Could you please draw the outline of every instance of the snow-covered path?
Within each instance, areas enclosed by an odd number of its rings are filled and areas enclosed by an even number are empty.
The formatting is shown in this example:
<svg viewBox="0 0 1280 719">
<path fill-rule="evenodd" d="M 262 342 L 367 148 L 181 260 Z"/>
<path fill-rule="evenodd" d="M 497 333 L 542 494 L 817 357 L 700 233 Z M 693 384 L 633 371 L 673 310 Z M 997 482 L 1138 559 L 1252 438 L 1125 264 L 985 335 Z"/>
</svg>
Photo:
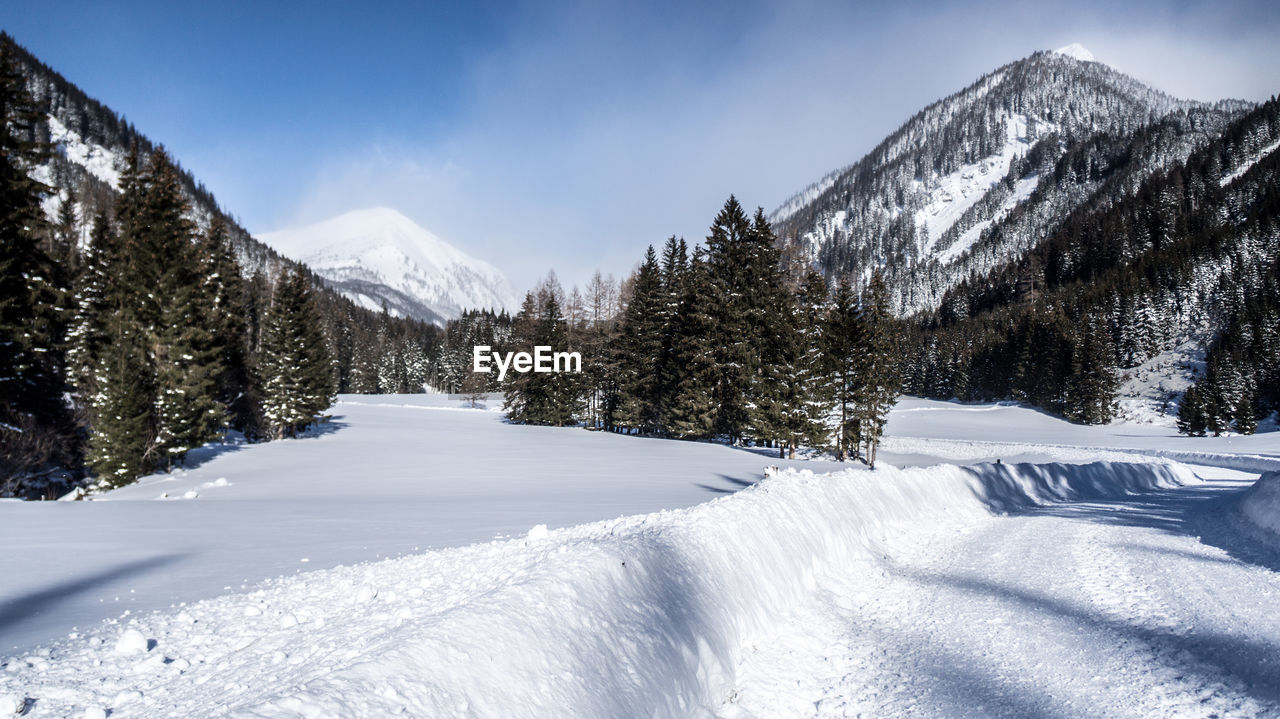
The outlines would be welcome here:
<svg viewBox="0 0 1280 719">
<path fill-rule="evenodd" d="M 1248 482 L 1222 470 L 1202 470 L 1218 480 L 1111 500 L 1058 504 L 986 520 L 960 533 L 940 536 L 882 559 L 875 577 L 836 577 L 822 589 L 818 603 L 798 613 L 777 642 L 749 657 L 742 666 L 738 707 L 755 716 L 1065 717 L 1070 716 L 1280 716 L 1280 557 L 1247 535 L 1230 510 Z"/>
</svg>

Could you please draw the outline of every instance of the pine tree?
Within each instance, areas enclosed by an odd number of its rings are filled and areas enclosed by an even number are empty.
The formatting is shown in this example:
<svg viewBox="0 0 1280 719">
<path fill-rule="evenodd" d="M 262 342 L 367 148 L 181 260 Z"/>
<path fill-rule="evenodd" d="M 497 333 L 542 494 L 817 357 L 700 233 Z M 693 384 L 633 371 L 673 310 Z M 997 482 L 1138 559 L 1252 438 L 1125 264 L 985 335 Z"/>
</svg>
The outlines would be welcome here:
<svg viewBox="0 0 1280 719">
<path fill-rule="evenodd" d="M 256 404 L 248 363 L 247 292 L 239 264 L 228 240 L 226 222 L 216 214 L 197 250 L 201 294 L 206 304 L 206 322 L 211 334 L 212 348 L 220 359 L 220 372 L 216 378 L 215 400 L 227 410 L 232 425 L 251 435 L 257 423 Z"/>
<path fill-rule="evenodd" d="M 826 447 L 829 433 L 826 422 L 835 390 L 829 359 L 825 350 L 825 335 L 828 293 L 825 282 L 819 273 L 811 270 L 804 278 L 795 299 L 795 306 L 791 321 L 785 327 L 783 337 L 790 336 L 781 359 L 773 366 L 779 391 L 783 432 L 780 456 L 785 449 L 789 457 L 794 458 L 796 449 L 802 445 Z"/>
<path fill-rule="evenodd" d="M 1180 433 L 1196 436 L 1203 436 L 1207 428 L 1207 423 L 1204 413 L 1203 403 L 1198 388 L 1194 385 L 1186 390 L 1179 407 L 1177 426 Z"/>
<path fill-rule="evenodd" d="M 117 240 L 116 235 L 106 215 L 100 212 L 94 218 L 90 235 L 90 243 L 83 256 L 82 270 L 77 277 L 74 289 L 71 328 L 68 333 L 68 379 L 76 391 L 77 402 L 86 413 L 82 423 L 89 424 L 86 407 L 96 388 L 94 379 L 103 350 L 111 342 L 107 324 L 112 314 L 107 295 L 112 265 L 115 261 Z"/>
<path fill-rule="evenodd" d="M 671 434 L 672 413 L 684 367 L 680 364 L 678 354 L 680 310 L 688 282 L 689 264 L 688 248 L 684 240 L 672 236 L 667 240 L 662 257 L 662 285 L 660 315 L 661 333 L 661 346 L 657 362 L 656 423 L 660 434 Z"/>
<path fill-rule="evenodd" d="M 56 221 L 51 236 L 52 241 L 47 253 L 66 276 L 65 286 L 69 287 L 80 263 L 79 248 L 79 220 L 76 210 L 78 199 L 74 190 L 69 188 L 66 192 L 66 197 L 60 202 Z"/>
<path fill-rule="evenodd" d="M 878 447 L 888 415 L 896 401 L 901 389 L 898 361 L 895 350 L 896 325 L 889 308 L 887 291 L 881 271 L 876 270 L 863 295 L 861 312 L 858 319 L 860 352 L 857 403 L 859 435 L 869 466 L 874 467 Z"/>
<path fill-rule="evenodd" d="M 537 401 L 529 385 L 530 378 L 528 374 L 509 370 L 504 381 L 504 411 L 511 420 L 517 422 L 527 422 L 537 411 Z M 538 322 L 539 310 L 532 292 L 527 292 L 522 304 L 513 321 L 510 351 L 532 353 L 538 338 Z"/>
<path fill-rule="evenodd" d="M 660 365 L 663 346 L 664 316 L 663 280 L 654 250 L 651 245 L 634 277 L 632 297 L 623 315 L 617 349 L 617 365 L 619 372 L 618 404 L 614 415 L 616 425 L 644 433 L 658 432 L 661 396 Z"/>
<path fill-rule="evenodd" d="M 813 416 L 811 402 L 815 370 L 809 344 L 817 339 L 816 324 L 822 317 L 811 312 L 807 291 L 791 299 L 784 321 L 778 324 L 774 339 L 774 350 L 771 360 L 764 368 L 763 381 L 768 382 L 773 391 L 760 394 L 753 410 L 753 429 L 757 435 L 777 443 L 780 458 L 786 458 L 789 451 L 792 458 L 800 445 L 819 433 L 812 425 L 819 417 Z M 818 301 L 820 308 L 825 297 L 820 297 Z M 825 296 L 825 285 L 819 293 Z"/>
<path fill-rule="evenodd" d="M 1110 334 L 1104 322 L 1095 320 L 1089 323 L 1088 329 L 1074 342 L 1071 373 L 1067 383 L 1067 397 L 1064 416 L 1071 421 L 1087 424 L 1104 424 L 1110 421 L 1116 409 L 1115 395 L 1118 387 L 1113 349 L 1110 339 Z"/>
<path fill-rule="evenodd" d="M 673 436 L 692 439 L 710 438 L 714 432 L 716 411 L 715 392 L 719 376 L 714 338 L 716 329 L 716 293 L 702 247 L 695 250 L 688 272 L 685 290 L 674 325 L 673 352 L 681 371 L 676 385 L 669 423 Z"/>
<path fill-rule="evenodd" d="M 300 268 L 280 278 L 264 323 L 258 370 L 262 389 L 262 412 L 265 424 L 274 437 L 294 436 L 316 421 L 335 399 L 332 361 L 321 330 L 321 321 L 314 303 L 307 278 Z"/>
<path fill-rule="evenodd" d="M 803 339 L 796 336 L 793 313 L 795 309 L 794 302 L 785 289 L 779 254 L 776 248 L 777 239 L 761 208 L 757 208 L 744 246 L 745 270 L 743 301 L 747 319 L 748 340 L 754 352 L 750 357 L 750 369 L 746 394 L 749 418 L 759 417 L 762 408 L 787 406 L 781 397 L 782 387 L 776 380 L 776 367 L 793 362 L 784 355 L 790 352 L 799 352 Z M 775 414 L 773 418 L 761 418 L 762 425 L 750 427 L 757 439 L 772 443 L 782 440 Z"/>
<path fill-rule="evenodd" d="M 0 42 L 0 495 L 20 491 L 19 481 L 45 465 L 70 461 L 70 416 L 62 399 L 64 376 L 65 297 L 54 278 L 58 270 L 38 241 L 48 230 L 40 202 L 51 189 L 30 177 L 28 172 L 46 156 L 47 147 L 30 140 L 39 112 L 26 90 L 24 79 L 13 64 L 11 42 Z"/>
<path fill-rule="evenodd" d="M 152 364 L 146 356 L 142 334 L 130 311 L 122 309 L 108 319 L 108 332 L 112 341 L 103 348 L 98 358 L 93 385 L 95 389 L 91 398 L 92 423 L 87 464 L 102 485 L 109 487 L 119 487 L 131 482 L 148 471 L 152 465 L 146 458 L 153 453 L 155 432 L 154 423 Z"/>
<path fill-rule="evenodd" d="M 757 334 L 751 324 L 753 307 L 748 299 L 753 289 L 749 284 L 751 225 L 736 197 L 730 196 L 712 224 L 706 243 L 707 248 L 706 263 L 710 282 L 713 331 L 711 338 L 717 375 L 713 395 L 715 406 L 714 431 L 734 443 L 743 438 L 749 429 L 750 394 L 758 369 L 759 345 L 753 342 Z"/>
<path fill-rule="evenodd" d="M 220 383 L 226 374 L 224 340 L 215 334 L 220 318 L 208 279 L 201 271 L 208 260 L 198 254 L 191 222 L 185 217 L 189 209 L 182 193 L 176 168 L 161 148 L 152 157 L 146 198 L 142 208 L 144 226 L 131 238 L 135 265 L 146 267 L 157 280 L 142 301 L 143 330 L 148 332 L 154 365 L 156 434 L 153 459 L 159 467 L 170 469 L 175 462 L 182 462 L 187 452 L 215 438 L 226 421 L 226 407 L 219 401 Z"/>
<path fill-rule="evenodd" d="M 861 415 L 859 411 L 861 356 L 863 343 L 856 295 L 847 278 L 842 278 L 837 285 L 824 328 L 824 348 L 833 383 L 832 399 L 833 407 L 832 414 L 836 424 L 834 449 L 840 462 L 858 457 Z"/>
</svg>

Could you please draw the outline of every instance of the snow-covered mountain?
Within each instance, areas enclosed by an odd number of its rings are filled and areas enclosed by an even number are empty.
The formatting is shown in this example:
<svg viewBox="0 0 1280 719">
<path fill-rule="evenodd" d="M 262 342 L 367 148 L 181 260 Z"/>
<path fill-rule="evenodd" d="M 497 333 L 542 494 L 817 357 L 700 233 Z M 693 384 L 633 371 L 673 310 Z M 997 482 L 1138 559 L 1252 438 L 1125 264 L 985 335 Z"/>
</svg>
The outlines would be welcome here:
<svg viewBox="0 0 1280 719">
<path fill-rule="evenodd" d="M 309 226 L 256 235 L 258 239 L 287 257 L 307 265 L 333 287 L 358 304 L 377 311 L 385 304 L 392 314 L 443 324 L 445 320 L 456 318 L 466 309 L 514 309 L 517 303 L 511 285 L 500 270 L 457 249 L 394 209 L 380 207 L 353 211 Z"/>
<path fill-rule="evenodd" d="M 960 281 L 1018 257 L 1057 228 L 1075 208 L 1101 191 L 1117 196 L 1130 191 L 1153 172 L 1183 159 L 1218 135 L 1251 104 L 1231 101 L 1208 104 L 1176 99 L 1099 62 L 1083 46 L 1073 44 L 1052 52 L 1039 52 L 987 74 L 968 87 L 924 108 L 857 162 L 830 173 L 783 203 L 770 218 L 791 255 L 832 275 L 846 275 L 862 283 L 876 266 L 884 269 L 896 310 L 903 314 L 936 308 L 946 291 Z"/>
</svg>

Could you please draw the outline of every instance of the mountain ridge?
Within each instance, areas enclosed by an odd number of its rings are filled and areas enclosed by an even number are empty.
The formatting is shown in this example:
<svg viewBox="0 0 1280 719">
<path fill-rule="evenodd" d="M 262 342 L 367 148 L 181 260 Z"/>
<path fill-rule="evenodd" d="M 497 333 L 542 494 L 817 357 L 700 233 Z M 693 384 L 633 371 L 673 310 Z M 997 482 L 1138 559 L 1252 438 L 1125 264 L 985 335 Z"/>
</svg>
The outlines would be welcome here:
<svg viewBox="0 0 1280 719">
<path fill-rule="evenodd" d="M 1007 239 L 992 261 L 953 272 L 946 271 L 1029 196 L 1045 172 L 1059 173 L 1055 164 L 1081 143 L 1100 136 L 1122 138 L 1172 117 L 1191 118 L 1171 138 L 1163 138 L 1165 156 L 1140 167 L 1135 180 L 1174 159 L 1183 159 L 1253 104 L 1232 100 L 1207 103 L 1178 99 L 1099 62 L 1079 59 L 1088 51 L 1070 46 L 1059 51 L 1042 51 L 997 68 L 962 89 L 926 106 L 855 162 L 828 173 L 782 203 L 769 215 L 788 255 L 802 267 L 817 266 L 829 276 L 852 276 L 856 284 L 864 283 L 874 266 L 887 272 L 895 311 L 903 315 L 936 308 L 945 290 L 973 272 L 988 269 L 994 261 L 1016 256 L 1063 220 L 1072 207 L 1099 187 L 1093 186 L 1068 199 L 1052 198 L 1053 207 L 1025 237 Z"/>
</svg>

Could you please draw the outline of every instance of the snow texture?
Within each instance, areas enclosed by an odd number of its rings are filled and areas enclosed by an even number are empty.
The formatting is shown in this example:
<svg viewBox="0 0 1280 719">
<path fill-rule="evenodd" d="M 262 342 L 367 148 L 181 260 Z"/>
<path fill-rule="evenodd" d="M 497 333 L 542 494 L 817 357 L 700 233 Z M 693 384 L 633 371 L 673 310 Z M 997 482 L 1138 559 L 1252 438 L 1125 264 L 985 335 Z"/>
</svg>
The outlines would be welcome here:
<svg viewBox="0 0 1280 719">
<path fill-rule="evenodd" d="M 715 716 L 734 695 L 738 667 L 828 576 L 859 575 L 890 546 L 911 541 L 921 528 L 958 527 L 997 513 L 1198 483 L 1180 464 L 1086 465 L 993 465 L 849 471 L 826 475 L 789 469 L 742 492 L 692 508 L 596 523 L 527 538 L 441 551 L 276 580 L 262 588 L 104 625 L 8 661 L 0 678 L 0 691 L 34 698 L 38 716 L 64 716 L 105 706 L 113 716 L 380 717 L 396 715 L 526 717 Z M 139 636 L 154 648 L 139 651 Z"/>
<path fill-rule="evenodd" d="M 51 142 L 56 144 L 61 152 L 72 162 L 85 168 L 90 174 L 109 185 L 113 190 L 120 191 L 120 169 L 125 163 L 124 158 L 95 143 L 86 142 L 79 134 L 68 128 L 53 114 L 48 114 L 47 119 Z"/>
<path fill-rule="evenodd" d="M 1275 511 L 1275 479 L 1244 495 L 1253 474 L 1170 463 L 1161 454 L 1254 472 L 1278 469 L 1280 450 L 1272 436 L 1184 438 L 1152 425 L 1075 426 L 1026 407 L 903 399 L 892 414 L 878 470 L 815 460 L 788 462 L 742 448 L 505 423 L 498 411 L 468 409 L 442 396 L 343 397 L 327 427 L 297 440 L 197 450 L 197 467 L 80 501 L 0 504 L 0 540 L 19 549 L 0 560 L 1 698 L 35 717 L 110 717 L 657 716 L 1280 716 L 1278 578 L 1273 555 L 1259 555 L 1230 520 L 1254 508 Z"/>
<path fill-rule="evenodd" d="M 349 212 L 313 225 L 257 235 L 258 239 L 287 257 L 306 264 L 352 300 L 376 311 L 385 303 L 396 313 L 430 321 L 457 318 L 464 309 L 517 310 L 518 304 L 508 280 L 498 269 L 461 251 L 394 210 L 384 207 Z M 414 310 L 413 303 L 421 303 L 435 318 Z"/>
<path fill-rule="evenodd" d="M 925 228 L 927 238 L 920 254 L 927 255 L 933 254 L 935 245 L 945 232 L 1007 174 L 1014 158 L 1025 155 L 1036 139 L 1029 136 L 1027 117 L 1020 114 L 1008 118 L 1005 141 L 999 152 L 976 162 L 964 165 L 954 172 L 936 179 L 928 185 L 916 182 L 915 187 L 926 191 L 923 206 L 917 213 L 915 220 Z M 998 212 L 1001 217 L 1032 193 L 1036 184 L 1035 178 L 1019 182 L 1014 195 Z M 966 235 L 939 256 L 939 261 L 946 263 L 952 261 L 977 240 L 980 234 L 980 228 L 977 234 Z M 1040 133 L 1051 131 L 1054 126 L 1049 123 L 1040 122 Z"/>
<path fill-rule="evenodd" d="M 1268 155 L 1280 148 L 1280 140 L 1276 140 L 1263 148 L 1254 156 L 1242 164 L 1236 169 L 1223 177 L 1220 181 L 1220 186 L 1225 187 L 1243 175 L 1259 161 Z"/>
<path fill-rule="evenodd" d="M 1242 498 L 1240 504 L 1240 509 L 1245 518 L 1257 526 L 1271 533 L 1280 539 L 1280 472 L 1271 472 L 1261 476 Z"/>
<path fill-rule="evenodd" d="M 1079 43 L 1073 43 L 1053 51 L 1057 54 L 1066 56 L 1084 62 L 1096 62 L 1096 58 L 1089 50 Z"/>
<path fill-rule="evenodd" d="M 0 502 L 0 541 L 22 550 L 0 554 L 0 607 L 16 608 L 0 621 L 0 654 L 27 649 L 40 642 L 129 612 L 139 613 L 249 588 L 275 577 L 426 550 L 490 541 L 496 537 L 522 537 L 538 523 L 553 528 L 698 504 L 757 481 L 769 465 L 835 470 L 839 462 L 787 460 L 709 443 L 675 442 L 572 429 L 510 425 L 495 402 L 479 411 L 441 395 L 346 395 L 329 411 L 334 419 L 309 437 L 252 445 L 234 444 L 193 450 L 189 468 L 145 478 L 135 484 L 79 502 Z"/>
</svg>

